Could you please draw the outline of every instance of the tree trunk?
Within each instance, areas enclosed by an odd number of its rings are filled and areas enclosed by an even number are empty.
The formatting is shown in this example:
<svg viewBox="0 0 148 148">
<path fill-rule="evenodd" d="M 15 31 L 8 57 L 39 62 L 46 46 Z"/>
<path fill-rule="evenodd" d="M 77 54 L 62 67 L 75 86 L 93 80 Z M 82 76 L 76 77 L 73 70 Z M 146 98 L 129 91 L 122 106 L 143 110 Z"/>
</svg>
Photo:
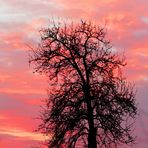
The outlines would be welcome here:
<svg viewBox="0 0 148 148">
<path fill-rule="evenodd" d="M 84 89 L 86 100 L 88 115 L 88 122 L 89 126 L 88 141 L 88 148 L 97 148 L 96 134 L 96 130 L 94 125 L 93 110 L 93 109 L 91 105 L 91 101 L 89 88 L 86 84 L 85 86 Z"/>
<path fill-rule="evenodd" d="M 91 117 L 89 113 L 90 118 L 89 116 L 89 129 L 88 142 L 88 148 L 97 148 L 96 135 L 96 130 L 94 126 L 93 114 L 91 114 Z"/>
</svg>

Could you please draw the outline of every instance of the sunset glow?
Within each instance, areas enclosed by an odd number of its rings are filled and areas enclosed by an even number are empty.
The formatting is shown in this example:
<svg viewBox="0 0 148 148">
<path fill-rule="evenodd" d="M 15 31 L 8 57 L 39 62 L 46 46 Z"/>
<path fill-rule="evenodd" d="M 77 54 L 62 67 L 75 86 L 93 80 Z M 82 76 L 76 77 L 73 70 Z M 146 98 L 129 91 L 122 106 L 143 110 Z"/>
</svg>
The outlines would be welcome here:
<svg viewBox="0 0 148 148">
<path fill-rule="evenodd" d="M 148 101 L 147 97 L 148 93 L 148 0 L 71 0 L 33 0 L 29 1 L 23 0 L 1 0 L 0 3 L 1 8 L 0 11 L 0 84 L 0 148 L 24 148 L 28 148 L 46 139 L 43 135 L 34 133 L 40 121 L 36 119 L 40 114 L 41 109 L 40 106 L 44 104 L 43 99 L 47 97 L 47 90 L 48 86 L 47 78 L 43 75 L 33 74 L 33 65 L 29 66 L 28 59 L 29 61 L 29 46 L 35 49 L 40 41 L 39 30 L 45 27 L 47 27 L 51 20 L 61 20 L 65 22 L 72 22 L 70 21 L 78 22 L 82 19 L 91 21 L 94 23 L 105 27 L 107 31 L 107 36 L 114 48 L 116 50 L 120 53 L 124 53 L 128 65 L 123 69 L 124 74 L 132 84 L 134 81 L 137 91 L 137 97 L 136 95 L 139 111 L 139 115 L 136 121 L 135 130 L 134 134 L 138 137 L 134 148 L 148 148 L 148 128 L 147 124 L 148 118 Z"/>
</svg>

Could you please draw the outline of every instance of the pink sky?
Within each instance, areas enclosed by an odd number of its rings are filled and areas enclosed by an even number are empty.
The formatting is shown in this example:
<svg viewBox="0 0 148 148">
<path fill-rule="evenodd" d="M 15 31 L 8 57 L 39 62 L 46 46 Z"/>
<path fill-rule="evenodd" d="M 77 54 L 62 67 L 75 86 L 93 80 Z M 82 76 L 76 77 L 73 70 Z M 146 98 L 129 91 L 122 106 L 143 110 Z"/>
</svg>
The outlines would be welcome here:
<svg viewBox="0 0 148 148">
<path fill-rule="evenodd" d="M 29 0 L 31 1 L 23 0 L 1 0 L 0 3 L 1 8 L 0 11 L 0 83 L 0 148 L 16 148 L 16 146 L 22 148 L 28 148 L 33 145 L 37 145 L 43 138 L 41 135 L 37 135 L 31 132 L 38 126 L 39 121 L 34 119 L 39 115 L 40 107 L 42 103 L 40 99 L 47 97 L 46 92 L 48 85 L 45 77 L 32 73 L 33 69 L 29 68 L 28 59 L 28 53 L 29 49 L 26 44 L 36 47 L 38 42 L 40 41 L 40 36 L 38 32 L 42 27 L 46 27 L 52 18 L 56 20 L 60 19 L 68 22 L 71 21 L 78 21 L 81 19 L 86 19 L 107 27 L 108 33 L 108 37 L 115 49 L 119 52 L 124 51 L 126 56 L 128 65 L 125 67 L 124 72 L 130 82 L 134 82 L 138 91 L 136 97 L 138 104 L 140 116 L 137 119 L 135 126 L 135 133 L 137 136 L 137 142 L 134 148 L 148 148 L 148 128 L 147 124 L 148 120 L 148 98 L 147 100 L 148 92 L 148 0 Z"/>
</svg>

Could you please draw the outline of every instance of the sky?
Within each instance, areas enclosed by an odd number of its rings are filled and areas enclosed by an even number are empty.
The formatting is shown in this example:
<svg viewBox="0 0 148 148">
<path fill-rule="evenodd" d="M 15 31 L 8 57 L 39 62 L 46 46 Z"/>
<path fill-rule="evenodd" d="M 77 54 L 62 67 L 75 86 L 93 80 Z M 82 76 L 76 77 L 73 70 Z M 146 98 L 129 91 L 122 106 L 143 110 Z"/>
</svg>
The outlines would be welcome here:
<svg viewBox="0 0 148 148">
<path fill-rule="evenodd" d="M 51 19 L 58 20 L 63 20 L 67 22 L 71 21 L 78 22 L 82 19 L 91 21 L 99 25 L 107 27 L 107 36 L 114 48 L 118 52 L 124 52 L 126 57 L 127 65 L 123 70 L 125 76 L 127 77 L 128 81 L 135 84 L 137 91 L 136 99 L 138 104 L 139 114 L 135 123 L 135 129 L 133 133 L 138 137 L 134 148 L 147 148 L 148 146 L 148 100 L 147 95 L 148 97 L 148 0 L 29 0 L 31 1 L 23 0 L 0 0 L 0 148 L 28 148 L 39 145 L 44 138 L 41 134 L 37 134 L 33 132 L 37 127 L 40 121 L 36 119 L 39 115 L 41 110 L 42 100 L 47 97 L 47 92 L 48 84 L 46 76 L 35 74 L 33 72 L 33 68 L 29 66 L 28 62 L 29 58 L 28 54 L 30 49 L 28 46 L 35 48 L 37 47 L 40 40 L 39 30 L 45 27 L 47 27 Z"/>
</svg>

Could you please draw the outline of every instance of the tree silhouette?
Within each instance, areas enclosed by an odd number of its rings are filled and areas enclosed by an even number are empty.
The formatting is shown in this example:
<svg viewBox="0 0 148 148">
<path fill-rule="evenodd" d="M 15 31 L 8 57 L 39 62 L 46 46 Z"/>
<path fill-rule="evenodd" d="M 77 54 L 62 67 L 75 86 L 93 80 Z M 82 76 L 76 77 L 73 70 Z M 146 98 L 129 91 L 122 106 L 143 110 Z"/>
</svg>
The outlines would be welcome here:
<svg viewBox="0 0 148 148">
<path fill-rule="evenodd" d="M 51 137 L 47 142 L 48 148 L 59 148 L 64 147 L 73 148 L 80 144 L 84 147 L 92 148 L 103 147 L 116 147 L 120 144 L 128 144 L 133 143 L 134 139 L 131 134 L 132 128 L 132 124 L 131 119 L 134 119 L 137 112 L 137 108 L 135 102 L 135 94 L 131 85 L 127 83 L 125 78 L 122 75 L 121 67 L 126 66 L 124 58 L 120 58 L 118 54 L 113 51 L 109 41 L 105 40 L 106 33 L 104 29 L 89 22 L 83 21 L 79 24 L 69 24 L 71 25 L 53 23 L 50 27 L 41 30 L 41 42 L 38 49 L 34 49 L 29 62 L 34 63 L 36 72 L 43 73 L 49 77 L 49 82 L 50 86 L 49 91 L 49 97 L 46 101 L 46 104 L 41 117 L 43 123 L 39 126 L 39 130 L 45 134 Z"/>
</svg>

